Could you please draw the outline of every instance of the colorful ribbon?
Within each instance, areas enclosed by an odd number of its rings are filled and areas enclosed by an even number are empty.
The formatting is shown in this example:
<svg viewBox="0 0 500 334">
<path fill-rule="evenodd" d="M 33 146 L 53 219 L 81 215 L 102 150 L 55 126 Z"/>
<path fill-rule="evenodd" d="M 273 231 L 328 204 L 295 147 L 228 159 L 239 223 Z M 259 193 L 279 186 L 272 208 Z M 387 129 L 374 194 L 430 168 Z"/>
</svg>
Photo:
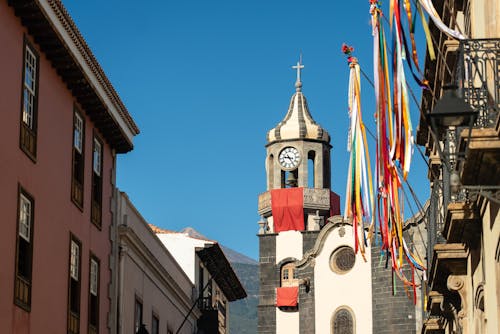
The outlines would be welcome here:
<svg viewBox="0 0 500 334">
<path fill-rule="evenodd" d="M 350 153 L 348 175 L 346 189 L 345 219 L 352 221 L 355 243 L 355 253 L 359 250 L 365 259 L 365 251 L 367 244 L 367 237 L 365 233 L 365 225 L 369 227 L 373 222 L 372 214 L 374 201 L 369 152 L 366 137 L 366 130 L 362 119 L 361 104 L 360 68 L 356 58 L 352 56 L 353 48 L 344 44 L 341 49 L 347 57 L 350 69 L 348 100 L 348 106 L 350 122 L 347 148 Z"/>
</svg>

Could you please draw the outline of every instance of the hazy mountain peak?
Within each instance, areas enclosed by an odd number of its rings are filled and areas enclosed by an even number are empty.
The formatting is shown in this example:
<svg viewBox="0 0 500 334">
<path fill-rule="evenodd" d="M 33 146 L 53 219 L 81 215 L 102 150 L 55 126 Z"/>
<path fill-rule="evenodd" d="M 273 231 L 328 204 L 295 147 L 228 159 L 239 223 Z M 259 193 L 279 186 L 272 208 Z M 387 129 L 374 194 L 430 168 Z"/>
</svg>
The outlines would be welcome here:
<svg viewBox="0 0 500 334">
<path fill-rule="evenodd" d="M 193 228 L 191 227 L 185 227 L 179 232 L 185 234 L 192 238 L 200 239 L 202 240 L 213 241 L 213 240 L 208 238 Z"/>
<path fill-rule="evenodd" d="M 257 261 L 247 256 L 225 246 L 221 245 L 221 247 L 227 259 L 231 263 L 237 263 L 257 265 Z M 185 227 L 179 232 L 185 234 L 193 238 L 210 241 L 213 241 L 213 239 L 208 238 L 193 228 L 191 227 Z"/>
</svg>

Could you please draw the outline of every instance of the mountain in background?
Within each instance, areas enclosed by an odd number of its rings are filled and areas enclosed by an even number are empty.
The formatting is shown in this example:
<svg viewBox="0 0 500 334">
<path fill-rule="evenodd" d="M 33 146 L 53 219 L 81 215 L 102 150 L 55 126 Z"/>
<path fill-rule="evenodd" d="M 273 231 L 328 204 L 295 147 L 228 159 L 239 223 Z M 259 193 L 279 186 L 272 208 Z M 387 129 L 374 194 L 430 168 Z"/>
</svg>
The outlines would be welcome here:
<svg viewBox="0 0 500 334">
<path fill-rule="evenodd" d="M 259 271 L 258 262 L 251 258 L 234 250 L 219 244 L 247 293 L 247 298 L 230 303 L 229 312 L 229 328 L 231 334 L 257 334 L 257 313 L 259 282 Z M 184 233 L 193 238 L 215 241 L 206 237 L 191 227 L 186 227 L 179 232 Z"/>
</svg>

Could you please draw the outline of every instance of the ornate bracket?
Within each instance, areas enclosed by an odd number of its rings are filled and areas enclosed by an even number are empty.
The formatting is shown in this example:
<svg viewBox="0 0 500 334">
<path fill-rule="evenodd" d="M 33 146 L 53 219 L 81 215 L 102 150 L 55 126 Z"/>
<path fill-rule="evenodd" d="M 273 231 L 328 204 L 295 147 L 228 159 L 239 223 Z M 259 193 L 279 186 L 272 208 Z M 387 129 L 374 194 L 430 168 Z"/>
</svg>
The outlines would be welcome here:
<svg viewBox="0 0 500 334">
<path fill-rule="evenodd" d="M 468 318 L 467 320 L 468 298 L 469 294 L 470 294 L 467 282 L 467 275 L 449 275 L 447 282 L 447 288 L 453 292 L 457 292 L 460 297 L 461 305 L 460 309 L 457 309 L 457 321 L 462 330 L 462 333 L 469 333 Z"/>
</svg>

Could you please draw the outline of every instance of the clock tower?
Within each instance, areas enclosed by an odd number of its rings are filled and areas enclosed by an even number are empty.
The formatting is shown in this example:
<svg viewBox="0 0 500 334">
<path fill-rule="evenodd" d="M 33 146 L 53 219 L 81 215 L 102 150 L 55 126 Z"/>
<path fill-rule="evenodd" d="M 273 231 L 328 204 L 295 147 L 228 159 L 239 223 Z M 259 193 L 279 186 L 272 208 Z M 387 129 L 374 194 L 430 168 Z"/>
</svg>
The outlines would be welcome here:
<svg viewBox="0 0 500 334">
<path fill-rule="evenodd" d="M 260 282 L 258 316 L 258 334 L 331 333 L 335 325 L 346 330 L 341 333 L 371 333 L 371 304 L 365 299 L 353 300 L 350 295 L 362 294 L 371 296 L 370 259 L 363 261 L 360 254 L 355 254 L 352 248 L 354 244 L 352 226 L 340 216 L 340 197 L 331 190 L 330 134 L 313 120 L 302 88 L 301 71 L 305 66 L 300 61 L 293 68 L 297 70 L 295 92 L 291 98 L 288 110 L 283 120 L 267 133 L 266 154 L 266 169 L 267 189 L 258 197 L 259 229 L 259 266 Z M 361 279 L 359 291 L 352 293 L 352 283 Z M 363 323 L 355 330 L 355 318 L 364 315 Z"/>
</svg>

